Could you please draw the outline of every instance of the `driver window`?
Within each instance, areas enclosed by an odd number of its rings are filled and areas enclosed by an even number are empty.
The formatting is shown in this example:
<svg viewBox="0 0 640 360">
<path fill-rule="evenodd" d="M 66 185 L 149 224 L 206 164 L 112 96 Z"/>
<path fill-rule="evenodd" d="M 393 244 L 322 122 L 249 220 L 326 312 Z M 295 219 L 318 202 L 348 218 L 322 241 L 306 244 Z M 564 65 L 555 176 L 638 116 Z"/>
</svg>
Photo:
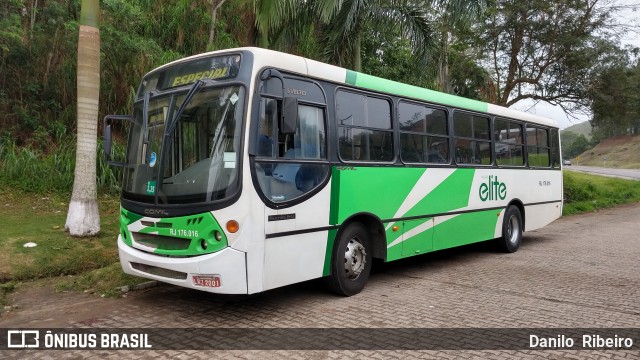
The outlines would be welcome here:
<svg viewBox="0 0 640 360">
<path fill-rule="evenodd" d="M 307 163 L 306 161 L 326 162 L 326 134 L 323 108 L 299 104 L 298 109 L 298 118 L 296 132 L 292 134 L 280 134 L 277 128 L 281 109 L 281 100 L 263 98 L 261 102 L 257 141 L 257 150 L 255 166 L 259 184 L 264 196 L 273 202 L 284 202 L 299 197 L 320 185 L 327 176 L 329 168 L 327 163 Z"/>
</svg>

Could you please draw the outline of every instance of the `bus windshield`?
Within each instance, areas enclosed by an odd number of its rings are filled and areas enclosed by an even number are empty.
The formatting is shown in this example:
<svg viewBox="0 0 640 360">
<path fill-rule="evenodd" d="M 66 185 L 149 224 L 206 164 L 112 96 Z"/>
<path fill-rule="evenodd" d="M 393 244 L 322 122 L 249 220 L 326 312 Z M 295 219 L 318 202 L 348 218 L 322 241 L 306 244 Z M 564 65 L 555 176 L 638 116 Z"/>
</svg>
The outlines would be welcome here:
<svg viewBox="0 0 640 360">
<path fill-rule="evenodd" d="M 243 86 L 234 86 L 201 88 L 187 100 L 188 90 L 153 96 L 148 96 L 148 105 L 145 110 L 144 101 L 138 101 L 134 106 L 134 124 L 131 130 L 127 151 L 127 165 L 124 176 L 123 187 L 123 198 L 138 202 L 164 204 L 183 204 L 224 200 L 234 195 L 239 187 L 238 171 L 245 92 Z M 177 110 L 184 106 L 182 113 Z"/>
</svg>

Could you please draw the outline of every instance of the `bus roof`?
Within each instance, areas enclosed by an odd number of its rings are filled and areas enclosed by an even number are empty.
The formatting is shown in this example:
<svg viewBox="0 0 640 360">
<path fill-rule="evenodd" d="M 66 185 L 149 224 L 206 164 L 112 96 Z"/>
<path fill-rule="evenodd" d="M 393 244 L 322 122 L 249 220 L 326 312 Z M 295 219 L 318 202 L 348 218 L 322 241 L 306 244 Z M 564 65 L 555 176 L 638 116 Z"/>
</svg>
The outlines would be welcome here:
<svg viewBox="0 0 640 360">
<path fill-rule="evenodd" d="M 200 54 L 181 59 L 162 66 L 151 72 L 167 67 L 202 57 L 231 52 L 247 51 L 254 54 L 254 72 L 266 67 L 275 67 L 314 78 L 321 79 L 374 91 L 406 97 L 463 109 L 516 119 L 553 127 L 558 127 L 557 122 L 552 119 L 500 106 L 437 91 L 423 88 L 377 77 L 294 55 L 266 49 L 253 47 L 229 49 Z"/>
</svg>

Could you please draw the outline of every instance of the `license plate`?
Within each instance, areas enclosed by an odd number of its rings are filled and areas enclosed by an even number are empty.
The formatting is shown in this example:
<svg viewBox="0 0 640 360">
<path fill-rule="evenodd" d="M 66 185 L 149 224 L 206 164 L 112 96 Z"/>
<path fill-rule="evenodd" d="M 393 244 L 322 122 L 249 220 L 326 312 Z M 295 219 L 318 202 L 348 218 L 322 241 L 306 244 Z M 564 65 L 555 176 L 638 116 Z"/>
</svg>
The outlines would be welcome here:
<svg viewBox="0 0 640 360">
<path fill-rule="evenodd" d="M 194 285 L 198 286 L 207 287 L 220 287 L 221 283 L 220 276 L 216 275 L 193 275 L 193 281 Z"/>
</svg>

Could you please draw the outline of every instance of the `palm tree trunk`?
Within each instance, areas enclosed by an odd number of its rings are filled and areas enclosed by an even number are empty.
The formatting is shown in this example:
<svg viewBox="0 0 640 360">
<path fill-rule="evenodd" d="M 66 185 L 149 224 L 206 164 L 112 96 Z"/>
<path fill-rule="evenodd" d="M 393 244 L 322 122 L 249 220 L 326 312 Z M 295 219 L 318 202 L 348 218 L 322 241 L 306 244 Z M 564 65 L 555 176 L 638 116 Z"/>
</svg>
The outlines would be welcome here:
<svg viewBox="0 0 640 360">
<path fill-rule="evenodd" d="M 77 140 L 76 159 L 73 190 L 66 221 L 65 228 L 73 236 L 91 236 L 100 232 L 100 221 L 96 196 L 96 161 L 98 112 L 100 80 L 100 38 L 98 25 L 99 21 L 99 0 L 82 0 L 78 46 L 77 85 Z"/>
<path fill-rule="evenodd" d="M 215 39 L 215 31 L 217 19 L 217 12 L 219 8 L 223 5 L 226 0 L 212 0 L 211 20 L 209 37 L 206 51 L 211 51 L 212 49 L 213 43 Z"/>
<path fill-rule="evenodd" d="M 354 61 L 353 66 L 354 70 L 358 72 L 362 72 L 361 44 L 362 40 L 362 35 L 361 31 L 356 34 L 356 38 L 354 48 Z"/>
<path fill-rule="evenodd" d="M 440 84 L 440 91 L 447 93 L 451 93 L 451 86 L 449 76 L 448 51 L 449 53 L 449 32 L 444 29 L 441 33 L 440 55 L 439 58 L 439 71 L 438 80 Z"/>
</svg>

